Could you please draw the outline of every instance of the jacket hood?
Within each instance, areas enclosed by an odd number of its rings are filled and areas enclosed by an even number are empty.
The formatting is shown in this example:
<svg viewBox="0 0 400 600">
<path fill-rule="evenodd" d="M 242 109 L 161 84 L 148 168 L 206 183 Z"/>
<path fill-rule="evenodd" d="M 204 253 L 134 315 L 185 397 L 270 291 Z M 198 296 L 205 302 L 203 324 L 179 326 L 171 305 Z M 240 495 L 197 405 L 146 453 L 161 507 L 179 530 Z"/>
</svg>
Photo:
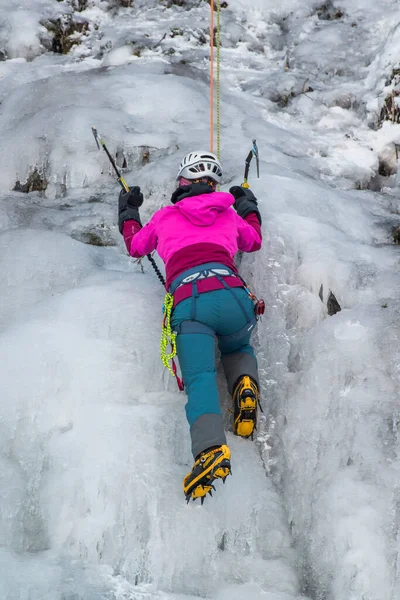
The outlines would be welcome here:
<svg viewBox="0 0 400 600">
<path fill-rule="evenodd" d="M 234 197 L 230 193 L 224 192 L 212 192 L 182 199 L 176 204 L 174 208 L 179 211 L 193 224 L 197 226 L 204 227 L 212 225 L 215 221 L 218 215 L 229 209 L 233 205 L 235 201 Z"/>
</svg>

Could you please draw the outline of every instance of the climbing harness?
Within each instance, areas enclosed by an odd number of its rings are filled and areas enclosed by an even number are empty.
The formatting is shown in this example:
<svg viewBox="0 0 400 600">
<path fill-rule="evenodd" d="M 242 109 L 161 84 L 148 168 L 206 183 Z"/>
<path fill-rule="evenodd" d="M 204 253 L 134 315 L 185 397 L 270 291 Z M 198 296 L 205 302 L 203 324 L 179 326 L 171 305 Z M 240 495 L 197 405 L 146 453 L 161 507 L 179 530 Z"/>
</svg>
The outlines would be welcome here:
<svg viewBox="0 0 400 600">
<path fill-rule="evenodd" d="M 177 353 L 176 344 L 176 337 L 180 334 L 205 334 L 215 338 L 215 333 L 213 329 L 200 321 L 196 321 L 196 300 L 199 294 L 196 282 L 212 277 L 216 277 L 225 289 L 231 293 L 241 308 L 246 320 L 246 325 L 232 335 L 217 335 L 218 340 L 224 342 L 237 342 L 250 333 L 265 311 L 265 304 L 263 300 L 259 299 L 251 292 L 243 278 L 229 267 L 219 263 L 205 263 L 184 272 L 174 279 L 164 300 L 163 312 L 162 333 L 160 346 L 162 363 L 177 380 L 179 391 L 184 391 L 184 383 L 177 373 L 177 369 L 174 359 Z M 171 319 L 174 304 L 174 294 L 180 286 L 192 284 L 192 305 L 190 319 L 182 322 L 172 332 Z M 237 277 L 241 282 L 245 290 L 254 303 L 254 315 L 250 316 L 242 302 L 235 292 L 225 281 L 224 277 Z M 171 347 L 171 352 L 167 354 L 168 343 Z"/>
<path fill-rule="evenodd" d="M 97 146 L 99 149 L 102 147 L 106 154 L 118 178 L 121 187 L 127 192 L 131 191 L 127 183 L 121 174 L 103 139 L 99 135 L 96 127 L 92 127 L 92 132 L 94 136 Z M 151 254 L 148 254 L 147 257 L 153 268 L 158 278 L 164 287 L 165 286 L 165 282 L 164 278 L 155 261 Z"/>
<path fill-rule="evenodd" d="M 177 333 L 172 331 L 171 324 L 171 319 L 174 302 L 174 298 L 171 293 L 167 293 L 164 299 L 164 303 L 163 310 L 164 314 L 162 324 L 162 331 L 160 343 L 160 349 L 161 359 L 164 366 L 177 380 L 178 387 L 180 391 L 184 391 L 184 384 L 177 374 L 177 368 L 174 359 L 177 353 L 176 342 Z M 171 352 L 167 354 L 167 349 L 168 343 L 171 348 Z M 169 363 L 171 360 L 171 366 Z"/>
<path fill-rule="evenodd" d="M 245 161 L 245 165 L 244 180 L 241 187 L 248 189 L 251 187 L 248 182 L 248 178 L 250 166 L 253 156 L 256 160 L 257 178 L 259 178 L 259 154 L 256 139 L 253 139 L 252 143 L 253 143 L 252 149 L 250 151 Z"/>
<path fill-rule="evenodd" d="M 237 273 L 230 268 L 220 263 L 206 263 L 183 272 L 172 283 L 170 287 L 170 292 L 172 296 L 181 285 L 192 284 L 192 292 L 191 296 L 192 300 L 191 316 L 190 320 L 184 321 L 176 330 L 177 333 L 205 333 L 214 336 L 214 331 L 206 325 L 200 322 L 196 321 L 196 300 L 199 295 L 197 284 L 198 281 L 212 277 L 216 277 L 225 289 L 231 293 L 241 308 L 247 322 L 245 326 L 237 332 L 228 336 L 217 336 L 219 340 L 231 339 L 239 339 L 253 329 L 261 315 L 264 314 L 265 306 L 264 301 L 260 300 L 251 292 L 243 278 Z M 247 311 L 240 299 L 235 293 L 235 288 L 230 287 L 224 279 L 226 277 L 235 277 L 239 279 L 247 293 L 254 303 L 254 316 L 249 316 Z"/>
</svg>

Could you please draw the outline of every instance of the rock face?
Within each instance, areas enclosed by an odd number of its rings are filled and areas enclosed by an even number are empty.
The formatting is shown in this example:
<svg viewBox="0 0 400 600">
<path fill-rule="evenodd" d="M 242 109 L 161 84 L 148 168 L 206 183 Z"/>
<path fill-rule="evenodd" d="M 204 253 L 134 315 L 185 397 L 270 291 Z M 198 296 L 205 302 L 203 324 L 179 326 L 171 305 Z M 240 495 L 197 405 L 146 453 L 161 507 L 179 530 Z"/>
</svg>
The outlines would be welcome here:
<svg viewBox="0 0 400 600">
<path fill-rule="evenodd" d="M 38 192 L 36 191 L 42 192 L 46 190 L 48 185 L 48 182 L 43 174 L 40 173 L 36 167 L 28 177 L 25 183 L 21 183 L 18 179 L 16 182 L 13 191 L 23 192 L 21 193 Z"/>
<path fill-rule="evenodd" d="M 341 19 L 344 14 L 342 10 L 334 6 L 332 2 L 328 1 L 320 5 L 317 9 L 317 15 L 319 19 L 324 20 L 332 20 Z"/>
<path fill-rule="evenodd" d="M 399 105 L 398 98 L 400 94 L 400 90 L 394 89 L 386 98 L 382 107 L 380 114 L 379 122 L 380 126 L 384 121 L 390 121 L 393 123 L 400 123 L 400 110 Z"/>
<path fill-rule="evenodd" d="M 341 307 L 335 296 L 332 291 L 330 291 L 328 296 L 327 303 L 327 311 L 329 316 L 332 316 L 338 312 L 341 311 Z M 322 303 L 324 301 L 324 297 L 323 284 L 321 284 L 319 291 L 319 297 Z"/>
<path fill-rule="evenodd" d="M 89 24 L 85 19 L 71 15 L 64 15 L 55 21 L 50 20 L 43 24 L 49 32 L 53 35 L 52 44 L 52 51 L 61 54 L 66 54 L 70 51 L 72 47 L 80 43 L 82 37 L 88 30 Z"/>
<path fill-rule="evenodd" d="M 327 303 L 328 315 L 331 316 L 341 311 L 341 307 L 332 291 L 331 291 L 328 297 Z"/>
</svg>

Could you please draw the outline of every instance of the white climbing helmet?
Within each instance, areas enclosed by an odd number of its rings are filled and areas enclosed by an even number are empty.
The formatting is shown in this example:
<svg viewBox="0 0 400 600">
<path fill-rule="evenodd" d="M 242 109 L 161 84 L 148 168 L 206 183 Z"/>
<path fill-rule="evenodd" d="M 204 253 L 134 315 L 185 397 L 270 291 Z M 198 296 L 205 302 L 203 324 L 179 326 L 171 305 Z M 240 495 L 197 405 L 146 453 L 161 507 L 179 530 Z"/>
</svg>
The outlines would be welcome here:
<svg viewBox="0 0 400 600">
<path fill-rule="evenodd" d="M 222 183 L 222 168 L 217 156 L 211 152 L 203 151 L 195 151 L 186 155 L 181 161 L 177 177 L 177 181 L 181 177 L 191 180 L 192 179 L 196 179 L 202 177 L 209 177 L 217 183 Z"/>
</svg>

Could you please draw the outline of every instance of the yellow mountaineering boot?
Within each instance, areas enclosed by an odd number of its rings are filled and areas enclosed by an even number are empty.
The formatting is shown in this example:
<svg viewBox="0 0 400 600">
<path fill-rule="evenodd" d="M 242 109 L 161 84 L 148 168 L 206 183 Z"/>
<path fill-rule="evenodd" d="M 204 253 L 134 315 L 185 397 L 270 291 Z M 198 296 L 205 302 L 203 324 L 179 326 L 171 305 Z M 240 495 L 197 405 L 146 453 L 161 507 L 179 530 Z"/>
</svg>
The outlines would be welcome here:
<svg viewBox="0 0 400 600">
<path fill-rule="evenodd" d="M 234 431 L 236 435 L 246 438 L 252 436 L 257 423 L 257 409 L 260 399 L 258 387 L 256 383 L 251 377 L 244 375 L 238 381 L 234 389 L 233 395 L 234 413 Z"/>
<path fill-rule="evenodd" d="M 216 479 L 222 479 L 224 483 L 227 476 L 231 473 L 230 458 L 230 451 L 226 444 L 215 448 L 206 450 L 198 456 L 190 473 L 184 478 L 183 487 L 187 502 L 191 499 L 195 500 L 200 497 L 202 505 L 207 492 L 212 495 L 211 489 L 215 489 L 212 482 Z"/>
</svg>

